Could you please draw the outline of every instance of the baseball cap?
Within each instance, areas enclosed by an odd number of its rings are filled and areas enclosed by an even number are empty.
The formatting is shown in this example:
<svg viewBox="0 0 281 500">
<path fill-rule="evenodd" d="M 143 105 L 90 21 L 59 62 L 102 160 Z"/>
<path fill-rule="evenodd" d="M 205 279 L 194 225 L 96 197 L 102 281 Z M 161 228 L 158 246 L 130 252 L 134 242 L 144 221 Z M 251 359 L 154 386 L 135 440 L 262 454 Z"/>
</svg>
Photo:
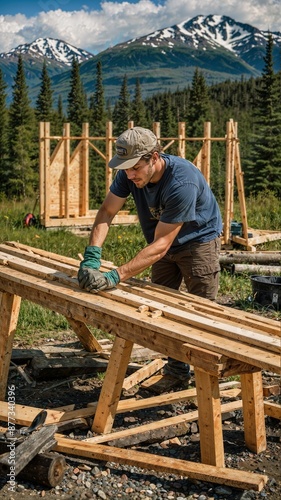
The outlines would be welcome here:
<svg viewBox="0 0 281 500">
<path fill-rule="evenodd" d="M 134 127 L 127 130 L 118 137 L 116 141 L 116 154 L 109 162 L 109 168 L 126 169 L 133 167 L 143 155 L 150 153 L 157 145 L 157 138 L 151 130 L 141 127 Z"/>
</svg>

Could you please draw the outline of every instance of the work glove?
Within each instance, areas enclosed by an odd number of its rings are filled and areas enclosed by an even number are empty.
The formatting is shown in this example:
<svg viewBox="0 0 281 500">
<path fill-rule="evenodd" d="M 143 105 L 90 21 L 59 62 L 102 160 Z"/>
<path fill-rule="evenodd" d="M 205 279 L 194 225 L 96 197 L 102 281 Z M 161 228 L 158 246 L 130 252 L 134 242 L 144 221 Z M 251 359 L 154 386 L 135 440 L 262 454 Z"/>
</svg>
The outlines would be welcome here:
<svg viewBox="0 0 281 500">
<path fill-rule="evenodd" d="M 95 269 L 97 270 L 100 268 L 101 264 L 101 257 L 102 249 L 101 247 L 93 246 L 87 246 L 84 253 L 83 257 L 84 257 L 83 261 L 81 261 L 80 265 L 80 269 L 85 268 Z"/>
<path fill-rule="evenodd" d="M 84 289 L 88 291 L 95 292 L 113 288 L 120 282 L 120 278 L 116 268 L 111 271 L 103 273 L 97 270 L 89 268 L 85 268 L 81 267 L 78 272 L 78 280 L 80 288 Z"/>
</svg>

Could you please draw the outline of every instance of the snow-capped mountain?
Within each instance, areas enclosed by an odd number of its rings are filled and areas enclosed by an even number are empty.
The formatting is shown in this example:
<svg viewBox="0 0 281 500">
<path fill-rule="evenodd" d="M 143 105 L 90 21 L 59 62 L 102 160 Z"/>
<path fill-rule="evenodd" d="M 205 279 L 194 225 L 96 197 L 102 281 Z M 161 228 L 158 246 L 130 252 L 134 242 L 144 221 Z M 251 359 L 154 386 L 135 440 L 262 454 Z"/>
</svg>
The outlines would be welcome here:
<svg viewBox="0 0 281 500">
<path fill-rule="evenodd" d="M 247 63 L 254 66 L 252 58 L 253 52 L 265 47 L 268 39 L 268 32 L 260 30 L 248 24 L 237 22 L 230 17 L 218 15 L 209 15 L 207 16 L 200 15 L 176 25 L 159 30 L 144 36 L 118 45 L 120 48 L 137 43 L 152 49 L 162 48 L 171 51 L 174 49 L 181 47 L 206 50 L 212 48 L 212 49 L 223 48 L 242 58 Z M 275 47 L 281 47 L 281 32 L 272 33 L 273 43 Z"/>
<path fill-rule="evenodd" d="M 35 58 L 41 56 L 46 58 L 63 64 L 70 67 L 74 56 L 77 60 L 80 63 L 90 59 L 94 55 L 84 50 L 78 48 L 61 40 L 50 38 L 39 38 L 29 44 L 23 44 L 18 46 L 7 53 L 1 53 L 0 57 L 6 59 L 11 58 L 20 54 L 26 54 Z"/>
</svg>

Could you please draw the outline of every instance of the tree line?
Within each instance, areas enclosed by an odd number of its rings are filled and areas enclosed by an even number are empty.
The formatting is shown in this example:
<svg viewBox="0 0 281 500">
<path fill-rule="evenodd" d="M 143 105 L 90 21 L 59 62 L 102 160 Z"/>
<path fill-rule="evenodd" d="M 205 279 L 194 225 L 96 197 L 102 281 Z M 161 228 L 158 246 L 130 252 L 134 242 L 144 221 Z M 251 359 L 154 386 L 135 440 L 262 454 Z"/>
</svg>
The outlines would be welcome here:
<svg viewBox="0 0 281 500">
<path fill-rule="evenodd" d="M 72 62 L 69 91 L 65 110 L 60 96 L 55 104 L 46 62 L 43 63 L 40 89 L 34 106 L 31 105 L 26 82 L 22 57 L 19 54 L 17 70 L 14 80 L 11 104 L 7 107 L 6 98 L 6 85 L 0 70 L 0 174 L 1 178 L 0 198 L 9 198 L 22 199 L 38 193 L 39 185 L 39 169 L 38 122 L 43 121 L 51 122 L 51 135 L 61 135 L 64 122 L 70 122 L 72 135 L 80 135 L 83 122 L 89 122 L 90 136 L 105 136 L 106 121 L 113 121 L 113 132 L 116 136 L 126 129 L 129 120 L 133 120 L 136 125 L 151 128 L 153 122 L 161 122 L 161 135 L 167 137 L 177 136 L 178 122 L 186 122 L 186 137 L 202 137 L 204 121 L 211 121 L 212 137 L 224 137 L 226 122 L 232 117 L 238 124 L 238 133 L 246 195 L 255 195 L 268 189 L 277 196 L 281 196 L 281 72 L 275 73 L 273 67 L 273 39 L 269 34 L 264 61 L 264 67 L 261 77 L 237 81 L 228 81 L 208 87 L 202 72 L 195 68 L 192 82 L 185 89 L 174 92 L 164 91 L 144 99 L 142 95 L 141 82 L 136 78 L 134 94 L 129 93 L 127 75 L 124 76 L 119 95 L 114 104 L 105 99 L 101 62 L 97 62 L 95 84 L 89 99 L 84 90 L 80 75 L 80 67 L 75 57 Z M 105 162 L 92 150 L 90 156 L 90 198 L 93 209 L 100 204 L 105 194 Z M 225 167 L 225 147 L 217 142 L 212 145 L 211 186 L 217 197 L 223 199 Z M 187 146 L 187 158 L 193 161 L 198 151 L 198 144 L 191 142 Z M 105 144 L 103 140 L 98 146 L 101 150 L 105 149 Z M 177 154 L 172 146 L 168 153 Z"/>
</svg>

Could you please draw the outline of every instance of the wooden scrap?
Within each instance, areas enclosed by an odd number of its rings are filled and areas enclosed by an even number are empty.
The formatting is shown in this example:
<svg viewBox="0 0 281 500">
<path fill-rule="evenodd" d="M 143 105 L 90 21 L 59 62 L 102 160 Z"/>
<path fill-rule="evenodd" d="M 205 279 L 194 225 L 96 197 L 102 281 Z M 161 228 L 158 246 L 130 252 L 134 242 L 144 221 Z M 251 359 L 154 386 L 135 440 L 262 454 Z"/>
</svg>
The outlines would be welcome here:
<svg viewBox="0 0 281 500">
<path fill-rule="evenodd" d="M 51 446 L 53 447 L 55 442 L 54 439 L 54 435 L 57 430 L 57 425 L 51 425 L 49 426 L 43 427 L 29 435 L 25 440 L 16 447 L 15 452 L 15 456 L 13 465 L 14 467 L 14 473 L 16 477 L 32 459 L 51 441 Z M 10 451 L 0 457 L 0 464 L 4 472 L 8 470 L 11 465 Z"/>
<path fill-rule="evenodd" d="M 67 358 L 49 358 L 37 357 L 32 359 L 29 368 L 32 377 L 38 380 L 43 380 L 58 379 L 63 377 L 83 375 L 84 374 L 101 372 L 105 371 L 108 365 L 108 361 L 95 358 L 91 358 L 85 357 L 81 358 L 77 357 Z"/>
<path fill-rule="evenodd" d="M 142 381 L 149 377 L 151 377 L 154 373 L 158 371 L 164 366 L 165 362 L 160 358 L 157 359 L 143 366 L 137 371 L 133 374 L 124 379 L 123 386 L 123 390 L 127 390 L 138 384 Z"/>
<path fill-rule="evenodd" d="M 63 456 L 55 452 L 38 453 L 22 470 L 18 475 L 18 479 L 20 479 L 51 488 L 57 486 L 62 481 L 66 468 L 66 462 Z M 0 442 L 0 454 L 6 453 L 9 451 L 7 444 Z"/>
<path fill-rule="evenodd" d="M 148 379 L 143 381 L 141 385 L 142 388 L 145 389 L 150 390 L 158 394 L 160 394 L 163 392 L 168 391 L 173 388 L 180 385 L 184 384 L 184 382 L 180 382 L 179 379 L 174 377 L 170 375 L 159 374 L 153 376 Z"/>
<path fill-rule="evenodd" d="M 263 395 L 264 397 L 268 397 L 272 395 L 279 395 L 281 391 L 281 389 L 280 384 L 278 384 L 274 383 L 276 384 L 271 384 L 263 385 Z"/>
<path fill-rule="evenodd" d="M 180 422 L 176 424 L 168 427 L 161 427 L 157 429 L 148 429 L 148 430 L 124 437 L 120 437 L 119 439 L 114 439 L 109 442 L 110 446 L 125 447 L 135 445 L 141 443 L 145 443 L 149 444 L 161 441 L 170 439 L 178 436 L 182 436 L 186 434 L 189 430 L 189 422 Z"/>
</svg>

